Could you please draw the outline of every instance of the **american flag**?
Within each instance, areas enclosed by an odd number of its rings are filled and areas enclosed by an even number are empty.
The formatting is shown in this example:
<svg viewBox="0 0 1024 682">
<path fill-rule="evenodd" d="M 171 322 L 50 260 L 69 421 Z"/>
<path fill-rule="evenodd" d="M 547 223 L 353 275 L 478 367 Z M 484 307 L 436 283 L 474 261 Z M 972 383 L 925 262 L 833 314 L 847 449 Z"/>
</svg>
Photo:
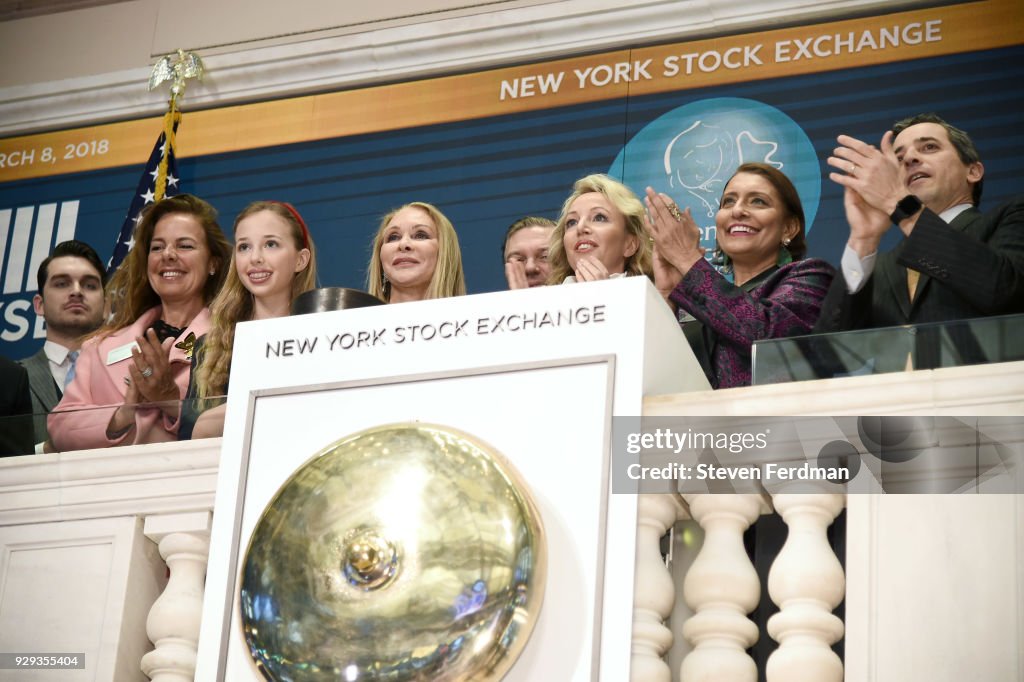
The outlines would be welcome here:
<svg viewBox="0 0 1024 682">
<path fill-rule="evenodd" d="M 113 253 L 107 265 L 107 273 L 112 275 L 134 245 L 133 235 L 141 213 L 146 206 L 160 200 L 180 193 L 178 172 L 174 148 L 174 139 L 180 119 L 180 115 L 174 115 L 170 144 L 166 138 L 166 130 L 159 135 L 140 179 L 115 245 Z M 160 183 L 160 163 L 166 157 L 166 182 Z M 178 112 L 169 112 L 168 117 Z"/>
</svg>

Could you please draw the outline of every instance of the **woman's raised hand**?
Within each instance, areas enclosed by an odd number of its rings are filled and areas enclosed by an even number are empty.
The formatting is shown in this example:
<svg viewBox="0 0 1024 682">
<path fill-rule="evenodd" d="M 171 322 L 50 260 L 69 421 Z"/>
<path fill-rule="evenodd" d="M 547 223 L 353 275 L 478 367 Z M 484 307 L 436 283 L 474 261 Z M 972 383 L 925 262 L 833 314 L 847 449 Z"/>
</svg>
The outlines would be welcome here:
<svg viewBox="0 0 1024 682">
<path fill-rule="evenodd" d="M 700 246 L 701 233 L 688 208 L 682 212 L 667 194 L 657 193 L 651 188 L 647 187 L 645 201 L 647 212 L 645 216 L 646 227 L 654 242 L 657 255 L 663 262 L 669 264 L 678 272 L 681 279 L 697 261 L 703 258 L 705 249 Z M 655 269 L 656 279 L 660 265 L 656 263 Z"/>
</svg>

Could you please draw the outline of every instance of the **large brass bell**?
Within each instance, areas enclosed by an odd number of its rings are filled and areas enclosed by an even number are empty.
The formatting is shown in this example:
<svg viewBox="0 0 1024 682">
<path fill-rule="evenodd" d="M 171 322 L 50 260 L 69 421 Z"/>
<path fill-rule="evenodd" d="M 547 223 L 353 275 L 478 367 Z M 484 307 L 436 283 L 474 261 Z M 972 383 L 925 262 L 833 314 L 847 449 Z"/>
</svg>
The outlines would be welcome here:
<svg viewBox="0 0 1024 682">
<path fill-rule="evenodd" d="M 282 485 L 254 529 L 241 572 L 242 627 L 252 658 L 263 676 L 271 680 L 485 681 L 502 679 L 522 650 L 537 619 L 543 596 L 547 552 L 539 515 L 519 474 L 498 454 L 464 434 L 438 426 L 403 424 L 375 428 L 344 438 L 315 455 Z"/>
</svg>

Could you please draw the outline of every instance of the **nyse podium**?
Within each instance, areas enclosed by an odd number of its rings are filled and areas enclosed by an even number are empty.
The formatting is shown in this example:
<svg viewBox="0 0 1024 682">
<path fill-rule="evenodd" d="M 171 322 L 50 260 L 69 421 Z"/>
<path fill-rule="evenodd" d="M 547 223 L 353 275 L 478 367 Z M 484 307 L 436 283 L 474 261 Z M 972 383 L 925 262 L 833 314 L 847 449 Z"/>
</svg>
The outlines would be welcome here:
<svg viewBox="0 0 1024 682">
<path fill-rule="evenodd" d="M 709 389 L 669 309 L 645 277 L 324 313 L 242 324 L 237 329 L 203 610 L 196 680 L 261 680 L 243 637 L 239 596 L 240 570 L 248 543 L 268 503 L 291 474 L 331 443 L 365 429 L 395 423 L 427 423 L 453 428 L 495 448 L 518 470 L 538 507 L 546 535 L 547 565 L 544 602 L 529 642 L 505 679 L 524 682 L 537 679 L 622 681 L 629 678 L 637 513 L 637 496 L 610 494 L 610 461 L 612 418 L 641 415 L 643 396 Z"/>
<path fill-rule="evenodd" d="M 748 496 L 713 495 L 679 510 L 671 577 L 660 560 L 657 538 L 678 517 L 669 496 L 608 494 L 609 425 L 614 416 L 669 417 L 803 415 L 1002 415 L 1016 417 L 1017 430 L 999 439 L 1020 460 L 1024 361 L 707 391 L 700 375 L 667 309 L 646 281 L 632 279 L 307 316 L 241 325 L 225 438 L 0 458 L 0 641 L 7 652 L 85 652 L 85 667 L 77 670 L 1 670 L 0 679 L 35 681 L 258 680 L 239 627 L 238 569 L 251 530 L 280 483 L 326 445 L 374 425 L 417 422 L 446 425 L 488 444 L 518 468 L 540 511 L 547 537 L 547 584 L 539 621 L 506 680 L 722 680 L 728 664 L 747 657 L 737 631 L 750 630 L 739 603 L 771 587 L 741 580 L 748 563 L 737 518 L 772 512 Z M 1016 467 L 1018 494 L 922 495 L 848 495 L 845 592 L 845 680 L 1024 680 L 1019 644 L 1024 627 L 1024 478 L 1024 467 Z M 791 587 L 804 597 L 845 580 L 805 579 L 806 570 L 827 569 L 834 556 L 816 551 L 787 562 Z M 821 650 L 820 614 L 801 599 L 791 654 Z M 805 529 L 821 507 L 786 505 L 780 508 Z M 713 616 L 725 610 L 728 619 L 712 618 L 714 637 L 704 637 L 695 611 Z M 702 659 L 714 674 L 690 679 L 681 670 Z M 707 534 L 727 539 L 736 552 L 725 552 Z M 784 671 L 769 682 L 798 679 Z M 671 644 L 668 667 L 659 658 Z M 671 610 L 670 632 L 660 623 Z M 814 538 L 825 541 L 817 519 Z"/>
</svg>

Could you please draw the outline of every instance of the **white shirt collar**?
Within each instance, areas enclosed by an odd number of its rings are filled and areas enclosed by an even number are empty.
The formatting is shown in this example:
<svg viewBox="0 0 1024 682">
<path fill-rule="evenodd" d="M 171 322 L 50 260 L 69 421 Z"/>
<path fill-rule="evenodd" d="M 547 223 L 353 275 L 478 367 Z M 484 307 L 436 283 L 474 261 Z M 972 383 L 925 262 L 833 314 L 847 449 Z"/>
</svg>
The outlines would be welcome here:
<svg viewBox="0 0 1024 682">
<path fill-rule="evenodd" d="M 66 381 L 66 377 L 70 367 L 69 353 L 69 349 L 53 341 L 48 340 L 44 343 L 43 350 L 49 361 L 49 365 L 50 373 L 58 387 L 63 390 Z"/>
<path fill-rule="evenodd" d="M 63 365 L 70 351 L 69 349 L 53 341 L 47 340 L 44 344 L 43 349 L 45 354 L 51 363 L 58 365 Z"/>
<path fill-rule="evenodd" d="M 939 216 L 942 220 L 948 224 L 952 222 L 956 217 L 966 210 L 972 207 L 972 204 L 968 203 L 962 203 L 949 208 L 940 213 Z"/>
</svg>

